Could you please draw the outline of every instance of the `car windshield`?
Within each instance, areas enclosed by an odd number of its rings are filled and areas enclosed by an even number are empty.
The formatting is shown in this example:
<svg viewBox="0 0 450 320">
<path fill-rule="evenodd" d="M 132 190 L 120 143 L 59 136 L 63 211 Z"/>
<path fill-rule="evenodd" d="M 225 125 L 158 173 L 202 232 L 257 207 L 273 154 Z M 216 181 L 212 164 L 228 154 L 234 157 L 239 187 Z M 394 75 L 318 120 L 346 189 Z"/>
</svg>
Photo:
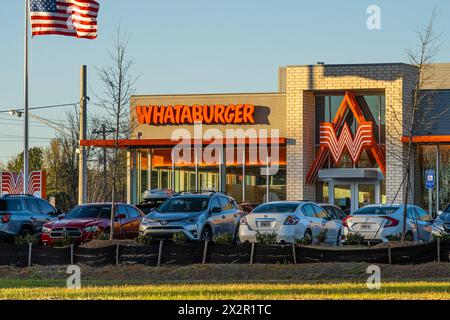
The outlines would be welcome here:
<svg viewBox="0 0 450 320">
<path fill-rule="evenodd" d="M 292 213 L 297 209 L 298 205 L 299 204 L 289 203 L 276 203 L 270 204 L 264 204 L 259 206 L 253 210 L 253 213 Z"/>
<path fill-rule="evenodd" d="M 369 207 L 364 207 L 355 211 L 352 215 L 389 215 L 393 213 L 399 209 L 401 207 L 397 206 L 388 206 L 384 207 L 378 206 L 367 206 Z"/>
<path fill-rule="evenodd" d="M 21 200 L 17 199 L 11 199 L 3 200 L 4 199 L 0 200 L 0 211 L 7 211 L 12 212 L 23 211 L 23 208 Z"/>
<path fill-rule="evenodd" d="M 78 206 L 71 210 L 65 217 L 65 219 L 98 219 L 96 218 L 105 219 L 109 219 L 111 216 L 111 206 L 106 205 L 102 206 L 101 205 L 99 206 Z"/>
<path fill-rule="evenodd" d="M 450 212 L 446 212 L 448 211 L 444 212 L 439 216 L 439 219 L 445 222 L 450 222 Z"/>
<path fill-rule="evenodd" d="M 193 198 L 186 197 L 181 198 L 173 198 L 168 200 L 161 205 L 157 210 L 158 213 L 175 213 L 179 212 L 188 213 L 192 212 L 192 213 L 204 211 L 208 208 L 208 204 L 209 198 L 203 197 L 191 197 Z"/>
</svg>

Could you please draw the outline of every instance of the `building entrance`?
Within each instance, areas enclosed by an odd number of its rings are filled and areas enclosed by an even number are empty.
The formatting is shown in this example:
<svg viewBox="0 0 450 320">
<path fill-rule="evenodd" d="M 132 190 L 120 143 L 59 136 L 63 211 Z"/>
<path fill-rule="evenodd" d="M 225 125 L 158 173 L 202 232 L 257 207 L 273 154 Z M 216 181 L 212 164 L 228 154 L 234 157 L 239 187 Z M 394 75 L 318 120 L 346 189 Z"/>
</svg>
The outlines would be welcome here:
<svg viewBox="0 0 450 320">
<path fill-rule="evenodd" d="M 382 203 L 381 190 L 381 185 L 380 181 L 353 181 L 332 180 L 328 181 L 329 203 L 333 204 L 341 208 L 345 212 L 349 214 L 364 206 Z"/>
</svg>

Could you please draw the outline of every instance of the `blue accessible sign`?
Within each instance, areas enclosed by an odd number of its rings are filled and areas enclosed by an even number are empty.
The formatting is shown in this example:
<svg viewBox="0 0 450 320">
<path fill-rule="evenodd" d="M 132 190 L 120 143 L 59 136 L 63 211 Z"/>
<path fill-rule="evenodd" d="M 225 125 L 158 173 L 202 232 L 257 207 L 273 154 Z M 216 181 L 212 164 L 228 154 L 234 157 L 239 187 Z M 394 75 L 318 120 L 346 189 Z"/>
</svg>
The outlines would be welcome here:
<svg viewBox="0 0 450 320">
<path fill-rule="evenodd" d="M 427 170 L 425 173 L 425 180 L 426 184 L 425 188 L 430 190 L 435 188 L 435 171 L 433 170 Z"/>
</svg>

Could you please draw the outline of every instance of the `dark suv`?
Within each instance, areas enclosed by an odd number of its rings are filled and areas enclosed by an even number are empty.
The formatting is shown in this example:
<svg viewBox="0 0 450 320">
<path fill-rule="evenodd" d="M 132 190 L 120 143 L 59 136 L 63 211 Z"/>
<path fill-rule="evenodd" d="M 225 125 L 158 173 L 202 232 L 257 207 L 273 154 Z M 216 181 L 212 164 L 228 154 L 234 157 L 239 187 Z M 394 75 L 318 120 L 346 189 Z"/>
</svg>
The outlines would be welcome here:
<svg viewBox="0 0 450 320">
<path fill-rule="evenodd" d="M 184 192 L 176 195 L 167 200 L 154 211 L 143 218 L 140 227 L 140 235 L 149 235 L 155 238 L 171 238 L 174 233 L 182 232 L 190 240 L 212 240 L 214 236 L 227 233 L 232 234 L 236 240 L 239 222 L 243 214 L 239 209 L 235 200 L 222 192 Z"/>
<path fill-rule="evenodd" d="M 56 208 L 52 206 L 49 202 L 31 195 L 6 195 L 0 198 L 0 240 L 12 240 L 16 236 L 22 236 L 40 233 L 44 224 L 52 220 L 57 219 L 58 212 Z"/>
</svg>

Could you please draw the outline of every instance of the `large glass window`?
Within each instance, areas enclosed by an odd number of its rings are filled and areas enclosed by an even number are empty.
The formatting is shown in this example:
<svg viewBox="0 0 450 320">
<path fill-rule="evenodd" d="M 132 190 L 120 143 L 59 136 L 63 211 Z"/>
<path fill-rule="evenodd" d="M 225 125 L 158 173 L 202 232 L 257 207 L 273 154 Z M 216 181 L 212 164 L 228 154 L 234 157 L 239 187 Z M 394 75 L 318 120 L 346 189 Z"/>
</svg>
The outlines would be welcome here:
<svg viewBox="0 0 450 320">
<path fill-rule="evenodd" d="M 269 185 L 269 201 L 286 200 L 286 149 L 284 145 L 276 148 L 268 147 L 270 163 L 270 167 L 278 167 L 276 173 L 268 177 L 262 174 L 262 169 L 266 169 L 266 159 L 261 160 L 261 156 L 265 157 L 256 146 L 245 146 L 245 157 L 240 150 L 234 149 L 234 157 L 224 155 L 225 166 L 223 166 L 225 191 L 239 202 L 245 201 L 249 202 L 262 203 L 267 200 L 267 181 Z M 170 189 L 178 191 L 196 190 L 196 180 L 198 184 L 198 190 L 212 190 L 219 191 L 221 182 L 219 164 L 205 163 L 200 156 L 197 167 L 198 174 L 196 177 L 196 163 L 193 150 L 191 162 L 176 163 L 174 177 L 172 177 L 172 149 L 168 148 L 145 150 L 140 151 L 140 161 L 132 161 L 132 167 L 135 162 L 138 169 L 135 183 L 140 184 L 142 191 L 148 189 Z M 148 180 L 149 165 L 150 164 L 151 175 Z M 150 152 L 151 160 L 149 164 L 147 157 Z M 271 156 L 278 151 L 278 158 Z M 214 150 L 212 156 L 216 159 Z M 245 170 L 243 163 L 245 158 Z M 139 200 L 139 196 L 135 198 Z"/>
<path fill-rule="evenodd" d="M 419 145 L 416 154 L 417 166 L 415 171 L 416 177 L 416 184 L 415 189 L 416 195 L 415 200 L 416 204 L 424 208 L 428 211 L 430 207 L 432 214 L 439 210 L 444 210 L 450 203 L 450 145 Z M 431 206 L 430 203 L 430 191 L 426 189 L 425 175 L 427 170 L 434 170 L 436 174 L 439 173 L 439 206 L 437 209 L 437 187 L 431 191 Z M 437 148 L 439 148 L 439 170 L 437 170 L 437 156 L 438 152 Z"/>
</svg>

